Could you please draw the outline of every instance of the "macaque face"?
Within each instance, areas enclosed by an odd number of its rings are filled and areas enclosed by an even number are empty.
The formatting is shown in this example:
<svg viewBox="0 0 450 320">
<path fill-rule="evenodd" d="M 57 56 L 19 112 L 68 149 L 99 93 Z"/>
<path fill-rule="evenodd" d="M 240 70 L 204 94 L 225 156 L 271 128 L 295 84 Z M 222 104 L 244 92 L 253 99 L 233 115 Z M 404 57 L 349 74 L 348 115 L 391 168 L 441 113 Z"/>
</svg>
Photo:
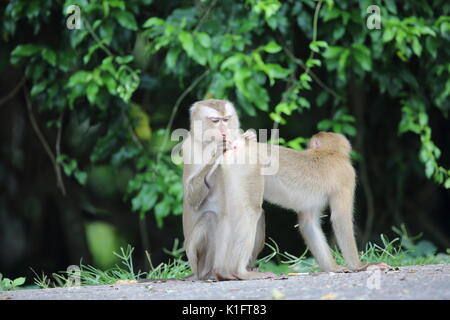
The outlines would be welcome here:
<svg viewBox="0 0 450 320">
<path fill-rule="evenodd" d="M 212 127 L 216 131 L 218 136 L 224 138 L 222 139 L 226 139 L 229 134 L 228 122 L 232 117 L 232 115 L 218 116 L 220 115 L 213 115 L 211 116 L 207 116 L 206 118 L 208 123 L 207 125 Z"/>
<path fill-rule="evenodd" d="M 194 122 L 194 126 L 201 124 L 203 128 L 198 130 L 204 132 L 201 136 L 204 142 L 208 142 L 213 140 L 218 141 L 224 141 L 222 140 L 232 141 L 234 136 L 238 133 L 235 132 L 239 127 L 238 119 L 234 108 L 231 103 L 223 101 L 222 105 L 209 105 L 205 102 L 196 106 L 192 114 L 192 119 Z"/>
</svg>

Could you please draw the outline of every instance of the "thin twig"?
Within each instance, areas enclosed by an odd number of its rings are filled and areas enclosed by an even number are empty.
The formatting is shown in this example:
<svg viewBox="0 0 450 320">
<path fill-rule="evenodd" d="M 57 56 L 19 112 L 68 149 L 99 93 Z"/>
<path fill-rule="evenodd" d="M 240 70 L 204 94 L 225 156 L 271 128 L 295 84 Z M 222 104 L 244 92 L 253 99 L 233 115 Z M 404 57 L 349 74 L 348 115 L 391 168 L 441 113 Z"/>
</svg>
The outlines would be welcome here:
<svg viewBox="0 0 450 320">
<path fill-rule="evenodd" d="M 27 78 L 23 77 L 10 93 L 4 97 L 0 99 L 0 106 L 7 102 L 9 100 L 14 97 L 21 87 L 25 84 L 26 79 Z"/>
<path fill-rule="evenodd" d="M 308 74 L 312 77 L 317 84 L 336 98 L 340 100 L 344 100 L 344 97 L 340 95 L 335 91 L 331 88 L 326 85 L 313 71 L 309 70 L 308 69 Z M 307 67 L 306 66 L 300 59 L 296 58 L 293 54 L 288 48 L 284 47 L 283 48 L 284 52 L 286 53 L 291 60 L 305 70 L 305 72 L 307 71 Z"/>
<path fill-rule="evenodd" d="M 207 69 L 191 83 L 191 85 L 180 95 L 175 104 L 173 109 L 167 126 L 165 131 L 165 135 L 163 143 L 160 148 L 159 153 L 158 151 L 157 162 L 159 163 L 162 153 L 167 144 L 169 133 L 172 127 L 175 116 L 181 103 L 186 96 L 199 84 L 201 80 L 209 74 L 210 70 L 208 69 Z"/>
<path fill-rule="evenodd" d="M 314 15 L 313 20 L 313 35 L 312 42 L 315 42 L 317 39 L 317 29 L 318 17 L 322 3 L 320 0 L 316 6 Z M 311 50 L 308 60 L 312 59 L 314 56 L 314 52 L 315 51 Z M 305 73 L 309 74 L 309 69 L 310 69 L 307 65 L 307 70 L 306 68 Z"/>
<path fill-rule="evenodd" d="M 86 24 L 88 32 L 89 32 L 94 39 L 105 52 L 110 56 L 114 56 L 114 55 L 107 47 L 103 45 L 103 43 L 100 39 L 95 33 L 92 29 L 92 28 L 88 20 L 86 18 L 84 21 Z"/>
<path fill-rule="evenodd" d="M 33 128 L 50 159 L 53 165 L 56 175 L 58 189 L 59 187 L 65 197 L 66 192 L 62 177 L 60 165 L 58 163 L 53 152 L 45 139 L 45 138 L 39 127 L 32 111 L 32 104 L 26 86 L 24 86 L 24 91 L 28 114 Z"/>
<path fill-rule="evenodd" d="M 61 141 L 62 135 L 63 123 L 64 111 L 62 111 L 58 119 L 59 125 L 57 133 L 56 146 L 55 145 L 56 155 L 56 160 L 58 159 L 61 154 Z M 57 180 L 60 188 L 61 188 L 63 195 L 66 195 L 66 192 L 60 168 L 61 164 L 57 163 L 57 167 L 58 169 L 56 170 Z"/>
<path fill-rule="evenodd" d="M 194 31 L 197 31 L 204 22 L 209 15 L 213 7 L 217 4 L 218 0 L 215 0 L 209 7 L 199 21 L 197 25 L 194 29 Z"/>
<path fill-rule="evenodd" d="M 133 128 L 132 127 L 130 119 L 128 115 L 127 116 L 123 110 L 122 111 L 122 117 L 127 120 L 125 120 L 127 124 L 128 129 L 131 137 L 133 141 L 139 149 L 144 150 L 144 146 L 143 145 L 140 141 L 138 137 L 136 135 Z"/>
</svg>

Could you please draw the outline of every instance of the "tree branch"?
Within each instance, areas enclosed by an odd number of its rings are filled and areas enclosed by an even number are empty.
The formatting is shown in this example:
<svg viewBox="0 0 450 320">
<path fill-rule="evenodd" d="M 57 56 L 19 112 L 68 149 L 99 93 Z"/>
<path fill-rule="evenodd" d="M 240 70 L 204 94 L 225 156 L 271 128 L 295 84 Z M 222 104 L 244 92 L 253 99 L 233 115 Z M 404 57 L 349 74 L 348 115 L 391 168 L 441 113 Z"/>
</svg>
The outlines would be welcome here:
<svg viewBox="0 0 450 320">
<path fill-rule="evenodd" d="M 2 105 L 15 96 L 21 87 L 25 84 L 26 79 L 24 76 L 9 94 L 8 94 L 4 97 L 0 99 L 0 106 Z"/>
<path fill-rule="evenodd" d="M 24 90 L 26 103 L 27 107 L 27 111 L 33 128 L 52 163 L 55 171 L 57 183 L 57 187 L 61 189 L 63 195 L 66 196 L 66 190 L 63 181 L 61 172 L 61 168 L 57 161 L 55 156 L 39 127 L 32 111 L 32 104 L 26 86 L 24 86 Z M 59 152 L 59 146 L 61 137 L 61 133 L 59 129 L 57 141 L 57 152 Z"/>
<path fill-rule="evenodd" d="M 306 66 L 300 59 L 296 58 L 292 52 L 287 48 L 283 47 L 284 52 L 285 52 L 292 61 L 298 65 L 310 75 L 318 85 L 331 94 L 331 95 L 340 100 L 345 100 L 343 96 L 339 95 L 336 91 L 327 86 L 315 73 L 308 68 Z"/>
<path fill-rule="evenodd" d="M 205 13 L 200 19 L 198 23 L 194 29 L 194 31 L 197 31 L 204 22 L 209 15 L 213 7 L 217 4 L 218 0 L 215 0 L 208 8 Z"/>
<path fill-rule="evenodd" d="M 191 83 L 191 85 L 180 95 L 175 104 L 173 109 L 167 126 L 165 130 L 165 135 L 163 144 L 162 144 L 157 157 L 157 162 L 159 163 L 162 153 L 167 144 L 169 133 L 172 127 L 175 115 L 181 103 L 186 96 L 200 83 L 202 79 L 208 75 L 210 71 L 211 70 L 207 69 Z"/>
</svg>

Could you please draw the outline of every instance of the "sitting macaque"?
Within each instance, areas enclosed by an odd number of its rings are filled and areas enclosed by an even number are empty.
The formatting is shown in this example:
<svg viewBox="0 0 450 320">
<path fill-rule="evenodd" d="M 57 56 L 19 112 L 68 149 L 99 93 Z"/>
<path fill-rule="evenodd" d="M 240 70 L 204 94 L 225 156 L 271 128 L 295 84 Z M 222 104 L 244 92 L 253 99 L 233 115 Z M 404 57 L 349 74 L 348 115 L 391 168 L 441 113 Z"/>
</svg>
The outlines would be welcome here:
<svg viewBox="0 0 450 320">
<path fill-rule="evenodd" d="M 250 131 L 241 136 L 237 114 L 232 104 L 228 101 L 211 99 L 197 102 L 191 107 L 191 128 L 189 136 L 182 144 L 184 161 L 183 182 L 184 187 L 183 218 L 184 245 L 195 279 L 216 279 L 220 280 L 239 279 L 252 279 L 273 276 L 273 274 L 248 270 L 254 261 L 264 245 L 265 229 L 262 202 L 264 179 L 260 174 L 258 164 L 234 164 L 228 160 L 242 153 L 256 154 L 256 142 L 250 141 L 255 139 L 256 135 Z M 195 156 L 201 156 L 201 161 L 196 161 Z"/>
</svg>

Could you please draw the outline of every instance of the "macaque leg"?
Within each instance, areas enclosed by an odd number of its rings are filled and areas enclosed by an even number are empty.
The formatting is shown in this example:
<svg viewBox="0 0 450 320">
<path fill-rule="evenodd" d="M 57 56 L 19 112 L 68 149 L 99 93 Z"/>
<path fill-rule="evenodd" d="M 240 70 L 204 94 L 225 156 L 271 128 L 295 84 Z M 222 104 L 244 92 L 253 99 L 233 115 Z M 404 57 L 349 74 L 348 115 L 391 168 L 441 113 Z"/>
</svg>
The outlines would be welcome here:
<svg viewBox="0 0 450 320">
<path fill-rule="evenodd" d="M 237 279 L 233 276 L 231 271 L 237 267 L 234 264 L 235 260 L 229 260 L 233 258 L 230 257 L 229 246 L 233 247 L 234 240 L 234 236 L 231 231 L 231 227 L 226 218 L 222 217 L 218 222 L 216 233 L 215 252 L 214 260 L 213 273 L 218 280 L 228 280 Z"/>
<path fill-rule="evenodd" d="M 205 212 L 202 217 L 200 217 L 192 229 L 189 238 L 187 238 L 185 242 L 186 254 L 190 263 L 193 273 L 199 280 L 212 278 L 212 273 L 214 254 L 214 245 L 215 239 L 214 235 L 215 231 L 216 220 L 214 212 Z"/>
<path fill-rule="evenodd" d="M 254 248 L 253 247 L 252 257 L 248 266 L 248 270 L 251 271 L 258 271 L 258 269 L 254 266 L 257 259 L 257 257 L 264 247 L 265 241 L 265 218 L 264 211 L 263 211 L 258 221 L 257 226 L 255 241 Z"/>
<path fill-rule="evenodd" d="M 364 264 L 360 261 L 354 234 L 352 217 L 353 207 L 353 194 L 349 192 L 348 193 L 342 192 L 332 196 L 330 200 L 331 215 L 331 219 L 335 235 L 340 249 L 348 266 L 354 271 L 365 271 L 371 269 L 375 269 L 388 270 L 392 269 L 390 266 L 382 262 L 378 263 Z"/>
<path fill-rule="evenodd" d="M 343 191 L 331 196 L 330 200 L 331 220 L 333 228 L 338 245 L 341 250 L 347 264 L 352 270 L 356 270 L 362 267 L 362 264 L 359 258 L 353 227 L 353 192 L 349 191 Z"/>
<path fill-rule="evenodd" d="M 308 247 L 311 251 L 319 266 L 324 272 L 338 271 L 339 267 L 336 263 L 332 255 L 325 236 L 321 227 L 320 222 L 320 212 L 303 212 L 298 214 L 299 222 L 299 229 L 301 233 L 305 240 Z"/>
<path fill-rule="evenodd" d="M 255 221 L 261 219 L 261 214 L 249 210 L 243 214 L 242 218 L 234 224 L 229 223 L 231 219 L 224 219 L 219 227 L 217 231 L 219 240 L 216 244 L 216 253 L 214 273 L 218 280 L 230 280 L 235 279 L 244 280 L 270 278 L 276 277 L 276 275 L 270 272 L 249 271 L 247 268 L 253 253 L 255 252 L 255 243 L 257 231 L 257 224 Z M 221 240 L 222 236 L 228 239 L 228 244 Z"/>
<path fill-rule="evenodd" d="M 214 273 L 218 280 L 248 279 L 246 268 L 250 260 L 255 243 L 256 231 L 256 224 L 252 217 L 252 213 L 248 212 L 239 212 L 242 216 L 237 219 L 237 217 L 228 216 L 224 216 L 219 222 L 216 234 L 217 239 L 214 262 Z"/>
</svg>

